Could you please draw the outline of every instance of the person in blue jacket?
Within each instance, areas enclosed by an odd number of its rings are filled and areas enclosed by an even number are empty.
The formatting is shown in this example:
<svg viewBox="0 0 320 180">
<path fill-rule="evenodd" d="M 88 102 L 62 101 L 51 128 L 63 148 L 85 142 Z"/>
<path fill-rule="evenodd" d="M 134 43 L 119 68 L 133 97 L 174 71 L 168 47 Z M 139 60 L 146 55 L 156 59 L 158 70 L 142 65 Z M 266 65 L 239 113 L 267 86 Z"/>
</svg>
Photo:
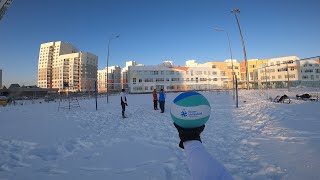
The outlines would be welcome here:
<svg viewBox="0 0 320 180">
<path fill-rule="evenodd" d="M 187 157 L 187 164 L 191 173 L 193 179 L 196 180 L 232 180 L 233 178 L 223 165 L 220 163 L 212 156 L 207 152 L 202 143 L 200 136 L 205 127 L 205 125 L 195 128 L 183 128 L 174 123 L 174 125 L 178 131 L 180 139 L 179 147 L 185 150 Z"/>
<path fill-rule="evenodd" d="M 165 94 L 163 89 L 161 89 L 159 93 L 159 101 L 161 112 L 162 113 L 164 113 L 165 107 L 165 102 L 166 94 Z"/>
</svg>

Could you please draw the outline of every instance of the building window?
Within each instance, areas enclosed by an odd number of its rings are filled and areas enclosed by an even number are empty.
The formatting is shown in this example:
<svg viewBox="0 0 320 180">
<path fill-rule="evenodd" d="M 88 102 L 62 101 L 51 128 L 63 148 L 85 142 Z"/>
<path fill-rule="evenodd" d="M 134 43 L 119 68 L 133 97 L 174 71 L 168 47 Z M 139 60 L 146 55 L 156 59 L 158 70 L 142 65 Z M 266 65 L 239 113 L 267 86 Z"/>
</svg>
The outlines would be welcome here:
<svg viewBox="0 0 320 180">
<path fill-rule="evenodd" d="M 146 77 L 145 82 L 153 82 L 153 78 L 147 78 Z"/>
<path fill-rule="evenodd" d="M 196 71 L 196 73 L 195 71 L 196 75 L 202 75 L 202 71 Z"/>
<path fill-rule="evenodd" d="M 278 79 L 281 79 L 283 77 L 280 75 L 278 75 Z"/>
<path fill-rule="evenodd" d="M 133 78 L 133 84 L 136 84 L 136 78 Z"/>
<path fill-rule="evenodd" d="M 164 82 L 164 78 L 156 78 L 156 82 Z"/>
<path fill-rule="evenodd" d="M 174 88 L 174 86 L 167 86 L 167 90 L 173 90 Z"/>
<path fill-rule="evenodd" d="M 142 87 L 133 87 L 133 90 L 137 91 L 141 91 L 142 89 Z"/>
</svg>

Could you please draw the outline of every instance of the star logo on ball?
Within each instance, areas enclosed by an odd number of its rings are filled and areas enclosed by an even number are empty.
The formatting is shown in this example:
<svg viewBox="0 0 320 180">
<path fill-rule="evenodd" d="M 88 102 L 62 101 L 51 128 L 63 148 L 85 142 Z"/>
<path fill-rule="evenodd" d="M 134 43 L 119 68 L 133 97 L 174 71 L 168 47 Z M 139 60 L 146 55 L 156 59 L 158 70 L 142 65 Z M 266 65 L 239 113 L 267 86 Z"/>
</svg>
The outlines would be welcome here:
<svg viewBox="0 0 320 180">
<path fill-rule="evenodd" d="M 186 117 L 187 115 L 187 113 L 184 109 L 181 113 L 182 118 L 183 117 Z"/>
</svg>

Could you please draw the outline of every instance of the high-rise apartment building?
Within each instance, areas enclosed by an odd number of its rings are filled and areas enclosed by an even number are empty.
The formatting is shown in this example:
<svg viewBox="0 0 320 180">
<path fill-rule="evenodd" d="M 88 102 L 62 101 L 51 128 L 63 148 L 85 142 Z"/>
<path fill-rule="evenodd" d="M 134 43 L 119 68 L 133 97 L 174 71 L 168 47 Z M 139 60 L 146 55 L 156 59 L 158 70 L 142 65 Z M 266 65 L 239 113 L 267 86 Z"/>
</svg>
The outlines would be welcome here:
<svg viewBox="0 0 320 180">
<path fill-rule="evenodd" d="M 38 86 L 41 88 L 58 88 L 60 92 L 65 91 L 94 91 L 94 83 L 97 78 L 97 71 L 98 57 L 93 54 L 84 52 L 80 52 L 77 48 L 70 44 L 65 42 L 57 41 L 59 42 L 52 42 L 41 44 L 40 48 L 38 66 Z"/>
<path fill-rule="evenodd" d="M 110 66 L 108 69 L 108 81 L 106 80 L 107 78 L 107 68 L 106 68 L 102 70 L 98 70 L 98 91 L 101 92 L 107 92 L 107 88 L 109 92 L 110 91 L 120 91 L 122 87 L 121 86 L 121 70 L 120 66 Z M 108 83 L 108 89 L 107 86 L 107 81 Z"/>
<path fill-rule="evenodd" d="M 0 21 L 2 19 L 6 11 L 9 7 L 13 0 L 0 0 Z"/>
</svg>

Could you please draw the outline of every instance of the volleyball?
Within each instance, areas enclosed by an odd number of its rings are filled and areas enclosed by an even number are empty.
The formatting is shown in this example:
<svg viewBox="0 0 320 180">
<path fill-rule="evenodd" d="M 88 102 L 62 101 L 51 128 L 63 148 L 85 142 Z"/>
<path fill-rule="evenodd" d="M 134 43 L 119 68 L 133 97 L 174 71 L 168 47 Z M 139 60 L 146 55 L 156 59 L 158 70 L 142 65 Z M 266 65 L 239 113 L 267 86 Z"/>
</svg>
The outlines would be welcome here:
<svg viewBox="0 0 320 180">
<path fill-rule="evenodd" d="M 182 93 L 175 98 L 172 105 L 171 106 L 171 111 L 170 113 L 173 121 L 179 126 L 185 128 L 194 128 L 199 127 L 203 125 L 207 122 L 209 118 L 211 113 L 211 109 L 210 104 L 206 98 L 202 95 L 199 93 L 192 91 L 188 92 L 186 92 Z"/>
</svg>

